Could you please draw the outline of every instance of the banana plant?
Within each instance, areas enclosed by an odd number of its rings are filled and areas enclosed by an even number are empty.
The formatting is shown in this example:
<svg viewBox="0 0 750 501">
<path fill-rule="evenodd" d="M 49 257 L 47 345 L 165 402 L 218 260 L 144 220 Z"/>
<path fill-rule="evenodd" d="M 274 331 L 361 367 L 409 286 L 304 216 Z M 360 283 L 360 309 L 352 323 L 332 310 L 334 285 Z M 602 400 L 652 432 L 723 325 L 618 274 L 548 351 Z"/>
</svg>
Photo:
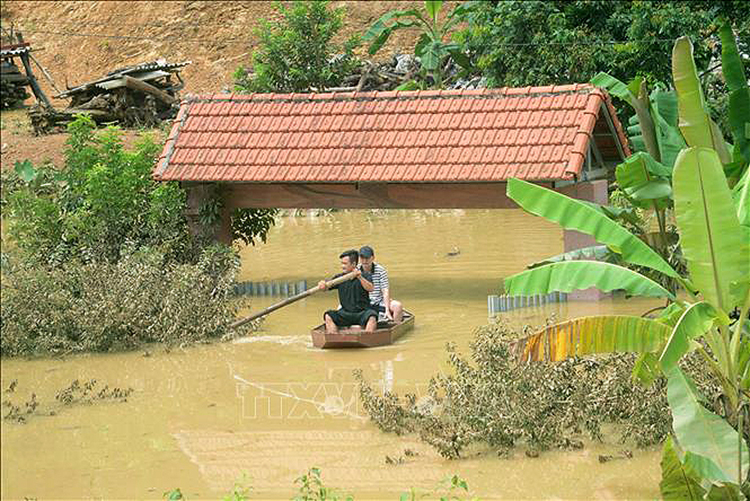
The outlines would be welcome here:
<svg viewBox="0 0 750 501">
<path fill-rule="evenodd" d="M 722 70 L 729 93 L 728 119 L 734 141 L 732 162 L 729 167 L 725 165 L 725 170 L 729 177 L 740 179 L 747 169 L 750 159 L 750 90 L 743 63 L 738 51 L 734 35 L 729 24 L 724 24 L 720 30 L 720 34 L 722 45 Z"/>
<path fill-rule="evenodd" d="M 750 218 L 747 204 L 750 199 L 750 178 L 746 166 L 732 190 L 727 179 L 726 156 L 716 151 L 726 144 L 718 141 L 715 126 L 706 112 L 693 66 L 686 56 L 692 49 L 685 38 L 675 41 L 673 64 L 679 109 L 679 126 L 689 147 L 679 152 L 670 175 L 647 152 L 630 162 L 634 166 L 620 174 L 631 179 L 629 186 L 651 183 L 653 176 L 669 179 L 682 252 L 687 262 L 687 276 L 681 277 L 651 248 L 590 205 L 517 179 L 508 180 L 508 195 L 524 209 L 573 230 L 585 232 L 618 254 L 624 262 L 647 267 L 677 280 L 687 292 L 686 299 L 659 288 L 646 277 L 624 267 L 593 261 L 556 261 L 506 278 L 504 287 L 511 296 L 582 289 L 594 286 L 603 290 L 624 289 L 628 294 L 667 298 L 669 305 L 656 319 L 618 315 L 584 317 L 549 326 L 517 342 L 513 345 L 520 362 L 561 360 L 568 357 L 598 353 L 629 352 L 641 354 L 633 373 L 650 373 L 651 379 L 660 373 L 667 377 L 667 397 L 673 417 L 673 435 L 664 446 L 662 492 L 664 499 L 742 498 L 750 463 L 743 418 L 750 401 Z M 692 380 L 678 367 L 681 357 L 696 351 L 719 382 L 727 402 L 725 418 L 709 411 Z M 732 155 L 744 162 L 741 141 Z M 723 48 L 731 51 L 730 43 Z"/>
<path fill-rule="evenodd" d="M 631 125 L 628 129 L 629 136 L 635 150 L 647 153 L 654 161 L 664 165 L 670 170 L 679 151 L 687 146 L 678 129 L 677 110 L 677 98 L 674 90 L 666 90 L 661 86 L 657 86 L 649 93 L 646 83 L 643 79 L 639 77 L 626 84 L 605 72 L 601 72 L 589 81 L 592 85 L 606 89 L 610 94 L 628 103 L 637 112 L 631 120 Z"/>
<path fill-rule="evenodd" d="M 729 416 L 736 423 L 742 407 L 750 395 L 750 341 L 747 334 L 750 299 L 750 242 L 745 238 L 718 154 L 712 148 L 692 147 L 681 152 L 675 164 L 673 179 L 676 220 L 690 276 L 678 278 L 688 292 L 688 299 L 680 299 L 647 277 L 625 267 L 594 261 L 559 261 L 521 272 L 505 279 L 505 291 L 513 296 L 583 289 L 593 286 L 605 291 L 620 289 L 632 295 L 667 298 L 673 306 L 657 319 L 618 315 L 583 317 L 550 326 L 515 343 L 514 348 L 521 362 L 556 361 L 571 357 L 598 353 L 627 352 L 650 354 L 658 360 L 658 369 L 668 377 L 668 397 L 674 416 L 674 448 L 688 467 L 699 475 L 705 492 L 742 485 L 750 462 L 746 444 L 727 422 L 704 408 L 691 380 L 679 369 L 678 362 L 687 352 L 698 351 L 721 384 L 729 403 Z M 623 261 L 648 267 L 671 277 L 678 275 L 653 249 L 603 214 L 584 203 L 524 181 L 513 179 L 508 183 L 508 195 L 526 210 L 568 228 L 586 233 L 619 254 Z M 728 315 L 738 309 L 739 317 L 733 324 Z"/>
<path fill-rule="evenodd" d="M 728 145 L 708 113 L 692 54 L 693 50 L 690 40 L 684 37 L 677 40 L 673 50 L 673 69 L 676 92 L 659 86 L 649 93 L 642 78 L 637 78 L 627 84 L 605 73 L 599 73 L 590 81 L 593 85 L 607 89 L 612 95 L 629 103 L 635 109 L 628 132 L 636 153 L 617 166 L 615 174 L 618 185 L 632 205 L 641 209 L 653 210 L 659 229 L 657 250 L 665 256 L 668 239 L 665 213 L 671 209 L 671 172 L 676 158 L 680 151 L 688 146 L 712 147 L 718 152 L 730 185 L 734 186 L 746 171 L 750 158 L 750 94 L 742 60 L 739 54 L 733 32 L 727 23 L 720 28 L 722 44 L 722 69 L 729 92 L 728 116 L 735 146 Z"/>
<path fill-rule="evenodd" d="M 606 73 L 599 73 L 590 81 L 593 85 L 604 88 L 616 97 L 625 101 L 633 107 L 636 113 L 632 120 L 633 124 L 628 130 L 636 153 L 617 166 L 615 173 L 618 185 L 633 206 L 643 209 L 653 209 L 659 228 L 658 251 L 664 255 L 668 239 L 666 221 L 666 212 L 671 206 L 671 189 L 670 185 L 671 173 L 676 155 L 687 146 L 678 129 L 677 108 L 677 98 L 674 92 L 658 87 L 648 93 L 646 83 L 640 78 L 635 79 L 627 85 Z"/>
<path fill-rule="evenodd" d="M 722 164 L 731 164 L 732 158 L 723 136 L 718 126 L 710 117 L 699 78 L 693 55 L 693 45 L 689 38 L 681 37 L 675 41 L 672 53 L 672 70 L 675 88 L 677 92 L 679 112 L 679 129 L 689 146 L 712 148 L 718 153 Z"/>
<path fill-rule="evenodd" d="M 396 10 L 388 12 L 379 18 L 368 30 L 363 37 L 364 41 L 370 43 L 368 50 L 370 55 L 374 55 L 385 44 L 392 33 L 400 29 L 409 28 L 421 28 L 422 33 L 415 47 L 415 55 L 420 58 L 422 67 L 432 76 L 435 87 L 440 88 L 443 84 L 443 67 L 448 56 L 452 57 L 454 61 L 462 67 L 468 69 L 470 65 L 469 59 L 461 50 L 460 45 L 449 40 L 448 35 L 451 29 L 464 19 L 473 2 L 463 2 L 458 5 L 448 14 L 443 22 L 438 21 L 443 2 L 438 0 L 425 0 L 423 12 L 418 9 Z"/>
</svg>

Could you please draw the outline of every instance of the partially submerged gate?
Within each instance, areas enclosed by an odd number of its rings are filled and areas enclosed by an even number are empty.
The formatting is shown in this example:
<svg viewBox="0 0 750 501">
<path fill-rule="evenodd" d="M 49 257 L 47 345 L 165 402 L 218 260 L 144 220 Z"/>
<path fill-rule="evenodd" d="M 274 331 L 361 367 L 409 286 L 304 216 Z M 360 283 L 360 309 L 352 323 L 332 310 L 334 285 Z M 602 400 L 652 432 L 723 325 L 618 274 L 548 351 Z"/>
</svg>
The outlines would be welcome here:
<svg viewBox="0 0 750 501">
<path fill-rule="evenodd" d="M 189 192 L 189 216 L 196 227 L 199 209 L 209 196 L 221 198 L 222 218 L 212 231 L 217 239 L 227 242 L 230 238 L 230 212 L 235 208 L 515 208 L 515 204 L 505 195 L 507 178 L 516 177 L 541 184 L 581 199 L 607 203 L 607 174 L 629 154 L 627 141 L 607 93 L 588 84 L 557 86 L 446 91 L 399 91 L 359 93 L 215 95 L 189 97 L 184 100 L 153 174 L 155 180 L 179 180 Z M 565 249 L 570 250 L 592 244 L 590 237 L 565 231 Z"/>
</svg>

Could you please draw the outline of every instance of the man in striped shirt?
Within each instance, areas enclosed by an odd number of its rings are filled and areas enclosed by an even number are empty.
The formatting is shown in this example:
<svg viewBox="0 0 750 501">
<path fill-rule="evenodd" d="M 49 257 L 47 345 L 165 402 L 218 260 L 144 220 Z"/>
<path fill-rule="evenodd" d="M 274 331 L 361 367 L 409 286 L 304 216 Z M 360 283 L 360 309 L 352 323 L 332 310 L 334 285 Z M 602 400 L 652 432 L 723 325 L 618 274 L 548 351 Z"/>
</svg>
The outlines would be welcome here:
<svg viewBox="0 0 750 501">
<path fill-rule="evenodd" d="M 372 275 L 373 290 L 369 294 L 370 302 L 373 308 L 377 310 L 379 314 L 383 314 L 388 320 L 392 320 L 396 322 L 401 322 L 403 317 L 403 306 L 399 301 L 395 300 L 390 297 L 389 283 L 387 271 L 383 266 L 374 262 L 374 250 L 369 246 L 363 246 L 359 251 L 359 259 L 362 270 Z"/>
</svg>

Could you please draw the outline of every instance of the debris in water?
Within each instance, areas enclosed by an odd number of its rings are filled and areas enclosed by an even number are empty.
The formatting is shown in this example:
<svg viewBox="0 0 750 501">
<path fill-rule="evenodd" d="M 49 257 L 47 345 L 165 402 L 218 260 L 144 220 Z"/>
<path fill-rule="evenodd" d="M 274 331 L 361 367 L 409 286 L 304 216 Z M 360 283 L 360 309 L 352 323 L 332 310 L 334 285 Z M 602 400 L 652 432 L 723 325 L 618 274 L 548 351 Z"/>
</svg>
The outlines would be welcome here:
<svg viewBox="0 0 750 501">
<path fill-rule="evenodd" d="M 18 381 L 19 380 L 16 379 L 12 380 L 8 387 L 4 392 L 7 393 L 12 393 L 14 392 L 17 385 Z"/>
<path fill-rule="evenodd" d="M 117 387 L 110 389 L 108 385 L 97 388 L 97 379 L 91 379 L 82 383 L 77 378 L 67 387 L 57 392 L 55 399 L 64 406 L 80 403 L 90 404 L 97 401 L 110 400 L 126 402 L 129 395 L 133 392 L 132 388 L 121 389 Z M 44 415 L 53 416 L 57 415 L 57 410 L 49 409 L 50 405 L 45 405 L 48 409 L 37 410 L 41 406 L 36 394 L 32 392 L 28 400 L 21 404 L 17 405 L 7 399 L 2 401 L 2 406 L 8 409 L 7 413 L 2 416 L 3 420 L 25 423 L 29 415 Z M 14 391 L 18 380 L 14 380 L 4 393 L 10 393 Z"/>
<path fill-rule="evenodd" d="M 615 460 L 622 459 L 632 459 L 633 455 L 631 450 L 622 450 L 619 454 L 613 455 L 598 455 L 598 459 L 600 463 L 604 463 Z"/>
</svg>

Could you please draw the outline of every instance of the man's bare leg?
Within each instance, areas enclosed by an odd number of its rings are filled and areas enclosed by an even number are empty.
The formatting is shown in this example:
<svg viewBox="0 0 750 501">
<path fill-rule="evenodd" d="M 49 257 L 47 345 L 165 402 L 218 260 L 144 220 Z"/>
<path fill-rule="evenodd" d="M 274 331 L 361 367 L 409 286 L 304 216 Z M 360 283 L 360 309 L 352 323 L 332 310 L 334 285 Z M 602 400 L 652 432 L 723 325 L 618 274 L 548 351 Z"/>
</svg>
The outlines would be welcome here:
<svg viewBox="0 0 750 501">
<path fill-rule="evenodd" d="M 325 314 L 324 319 L 326 328 L 326 332 L 329 334 L 336 334 L 338 333 L 338 329 L 336 324 L 335 323 L 328 314 Z"/>
<path fill-rule="evenodd" d="M 394 321 L 398 323 L 402 321 L 403 317 L 403 309 L 402 305 L 399 301 L 395 300 L 391 300 L 390 305 L 391 312 L 393 317 Z"/>
<path fill-rule="evenodd" d="M 368 319 L 365 329 L 366 333 L 372 333 L 376 330 L 377 324 L 377 317 L 371 315 Z"/>
</svg>

